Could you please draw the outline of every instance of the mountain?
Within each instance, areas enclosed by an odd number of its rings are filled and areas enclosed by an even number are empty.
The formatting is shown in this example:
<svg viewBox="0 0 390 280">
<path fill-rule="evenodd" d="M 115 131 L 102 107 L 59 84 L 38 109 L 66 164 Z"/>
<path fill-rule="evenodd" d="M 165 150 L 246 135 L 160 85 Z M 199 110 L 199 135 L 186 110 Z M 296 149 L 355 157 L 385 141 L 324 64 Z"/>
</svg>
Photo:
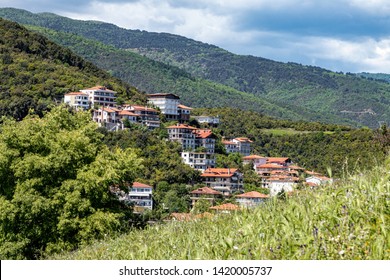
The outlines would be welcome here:
<svg viewBox="0 0 390 280">
<path fill-rule="evenodd" d="M 215 46 L 172 34 L 123 29 L 111 24 L 94 21 L 78 21 L 48 13 L 36 14 L 21 10 L 11 9 L 0 9 L 0 16 L 25 24 L 38 26 L 83 37 L 112 47 L 117 51 L 136 53 L 148 58 L 176 67 L 172 68 L 162 64 L 154 64 L 159 70 L 165 67 L 171 77 L 164 76 L 169 83 L 158 83 L 159 79 L 148 81 L 147 77 L 154 76 L 155 72 L 146 72 L 142 77 L 134 78 L 132 83 L 142 90 L 153 92 L 164 90 L 179 94 L 191 106 L 204 106 L 208 104 L 225 104 L 243 109 L 252 109 L 278 117 L 347 124 L 361 126 L 377 127 L 379 122 L 388 122 L 390 115 L 390 85 L 376 81 L 357 77 L 351 74 L 336 73 L 322 68 L 302 65 L 294 63 L 283 63 L 257 57 L 237 55 Z M 135 73 L 151 61 L 146 61 L 133 68 L 121 67 L 120 63 L 103 68 L 111 71 L 117 77 L 128 77 Z M 209 84 L 209 88 L 199 88 L 198 92 L 190 85 L 181 86 L 183 81 L 171 75 L 172 71 L 198 83 L 198 85 Z M 97 64 L 107 53 L 93 54 L 84 51 L 84 56 Z M 67 39 L 62 42 L 71 46 L 73 41 Z M 81 54 L 83 50 L 73 47 L 74 52 Z M 207 91 L 210 87 L 215 87 L 214 94 Z M 263 109 L 271 104 L 274 108 Z M 242 104 L 252 104 L 251 108 Z M 148 86 L 143 85 L 148 82 Z"/>
<path fill-rule="evenodd" d="M 31 109 L 40 114 L 53 104 L 60 102 L 65 92 L 76 91 L 99 84 L 108 86 L 119 93 L 117 94 L 125 99 L 140 103 L 146 102 L 145 96 L 133 87 L 108 74 L 91 63 L 74 54 L 68 49 L 61 47 L 42 36 L 30 31 L 16 23 L 0 19 L 0 73 L 0 115 L 7 115 L 21 120 Z"/>
<path fill-rule="evenodd" d="M 390 83 L 390 74 L 380 73 L 371 73 L 363 72 L 361 73 L 356 73 L 357 76 L 366 78 L 370 80 L 382 81 L 383 82 Z"/>
</svg>

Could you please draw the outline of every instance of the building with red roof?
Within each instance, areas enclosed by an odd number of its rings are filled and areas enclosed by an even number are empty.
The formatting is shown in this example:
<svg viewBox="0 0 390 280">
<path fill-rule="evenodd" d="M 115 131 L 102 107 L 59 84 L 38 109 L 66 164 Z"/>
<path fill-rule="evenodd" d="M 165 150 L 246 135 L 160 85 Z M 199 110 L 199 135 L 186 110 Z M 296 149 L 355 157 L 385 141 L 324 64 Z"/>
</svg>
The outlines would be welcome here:
<svg viewBox="0 0 390 280">
<path fill-rule="evenodd" d="M 269 195 L 263 194 L 256 191 L 253 191 L 245 193 L 237 195 L 236 196 L 236 200 L 239 205 L 243 207 L 253 207 L 257 206 L 265 201 L 269 198 Z"/>
<path fill-rule="evenodd" d="M 206 170 L 201 175 L 203 182 L 206 186 L 218 191 L 222 192 L 225 196 L 229 196 L 235 193 L 243 193 L 243 175 L 238 169 L 234 168 L 210 168 Z"/>
</svg>

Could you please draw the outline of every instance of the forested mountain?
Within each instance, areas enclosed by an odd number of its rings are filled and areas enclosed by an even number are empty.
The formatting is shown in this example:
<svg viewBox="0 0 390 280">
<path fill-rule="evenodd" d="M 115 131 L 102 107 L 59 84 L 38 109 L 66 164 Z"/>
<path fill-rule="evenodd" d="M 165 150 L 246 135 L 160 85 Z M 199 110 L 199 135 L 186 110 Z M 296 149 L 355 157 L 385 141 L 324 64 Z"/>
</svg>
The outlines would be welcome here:
<svg viewBox="0 0 390 280">
<path fill-rule="evenodd" d="M 71 52 L 70 50 L 59 46 L 42 36 L 27 30 L 16 23 L 0 19 L 0 69 L 1 73 L 0 80 L 0 115 L 8 115 L 20 120 L 32 109 L 39 114 L 53 104 L 61 102 L 64 93 L 79 90 L 86 87 L 91 87 L 99 84 L 108 86 L 117 92 L 122 98 L 141 103 L 146 102 L 145 96 L 133 87 L 117 79 Z"/>
<path fill-rule="evenodd" d="M 270 115 L 290 118 L 292 110 L 303 119 L 336 123 L 367 125 L 371 127 L 378 127 L 378 120 L 387 122 L 390 116 L 390 85 L 383 83 L 360 78 L 354 75 L 333 72 L 317 67 L 305 66 L 294 63 L 282 63 L 258 57 L 236 55 L 215 46 L 199 42 L 176 35 L 124 29 L 111 24 L 93 21 L 77 21 L 47 13 L 35 14 L 20 10 L 12 9 L 0 9 L 0 16 L 25 24 L 34 25 L 79 35 L 122 50 L 138 53 L 150 58 L 179 68 L 189 73 L 191 78 L 203 85 L 204 81 L 197 78 L 210 80 L 249 94 L 259 111 L 263 112 L 264 105 L 258 100 L 266 100 L 278 107 L 282 107 L 287 110 L 285 116 L 278 113 Z M 196 102 L 200 98 L 191 99 L 191 89 L 186 85 L 169 91 L 179 94 L 185 100 L 191 101 L 191 106 L 199 106 Z M 108 69 L 116 76 L 129 76 L 130 70 L 125 70 L 117 64 Z M 224 98 L 231 92 L 226 87 L 225 90 L 215 89 L 220 96 L 210 94 L 209 101 L 214 101 L 217 97 Z M 161 87 L 150 83 L 148 88 L 139 86 L 140 90 L 151 91 L 160 91 Z M 133 82 L 136 86 L 145 84 L 146 77 L 140 77 L 137 82 Z M 95 64 L 97 58 L 85 53 Z M 233 100 L 230 104 L 234 108 L 238 104 Z M 242 98 L 243 102 L 248 102 L 246 98 Z M 83 52 L 75 49 L 76 53 Z M 205 90 L 200 87 L 199 92 Z"/>
</svg>

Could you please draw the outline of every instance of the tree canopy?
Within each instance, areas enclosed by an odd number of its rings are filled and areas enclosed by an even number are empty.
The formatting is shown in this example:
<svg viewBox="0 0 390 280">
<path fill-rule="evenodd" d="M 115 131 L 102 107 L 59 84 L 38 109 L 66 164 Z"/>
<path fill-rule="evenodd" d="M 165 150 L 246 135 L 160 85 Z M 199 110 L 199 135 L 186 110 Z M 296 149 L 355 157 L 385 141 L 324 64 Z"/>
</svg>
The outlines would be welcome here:
<svg viewBox="0 0 390 280">
<path fill-rule="evenodd" d="M 97 125 L 91 121 L 88 113 L 70 113 L 65 107 L 56 107 L 42 118 L 30 115 L 20 122 L 5 118 L 0 128 L 0 258 L 26 258 L 33 259 L 39 257 L 42 253 L 74 248 L 81 244 L 103 236 L 108 233 L 125 227 L 132 212 L 122 204 L 118 200 L 110 191 L 110 186 L 131 184 L 142 169 L 142 162 L 132 149 L 117 149 L 110 151 L 102 141 L 102 135 L 97 130 Z"/>
</svg>

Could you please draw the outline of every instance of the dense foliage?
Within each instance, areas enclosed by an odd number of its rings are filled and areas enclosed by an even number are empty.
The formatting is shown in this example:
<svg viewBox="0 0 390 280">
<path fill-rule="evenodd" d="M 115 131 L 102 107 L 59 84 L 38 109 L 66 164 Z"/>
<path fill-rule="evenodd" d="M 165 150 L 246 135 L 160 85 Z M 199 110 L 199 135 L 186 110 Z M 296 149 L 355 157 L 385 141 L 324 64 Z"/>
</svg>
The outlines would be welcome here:
<svg viewBox="0 0 390 280">
<path fill-rule="evenodd" d="M 96 124 L 91 121 L 88 113 L 71 114 L 65 108 L 57 107 L 40 119 L 32 115 L 19 122 L 6 118 L 0 128 L 0 258 L 24 258 L 33 259 L 38 257 L 44 252 L 74 249 L 79 245 L 130 226 L 128 221 L 132 213 L 130 208 L 124 207 L 110 191 L 110 186 L 115 185 L 122 186 L 132 183 L 142 169 L 142 162 L 132 149 L 117 149 L 110 151 L 102 141 L 102 135 L 97 130 Z"/>
<path fill-rule="evenodd" d="M 386 139 L 379 140 L 376 136 L 378 132 L 368 129 L 354 129 L 344 126 L 305 122 L 294 122 L 274 119 L 255 112 L 247 111 L 242 111 L 237 109 L 227 108 L 221 109 L 216 108 L 212 109 L 197 109 L 192 113 L 200 115 L 203 114 L 208 115 L 219 116 L 222 124 L 214 131 L 221 136 L 229 138 L 236 137 L 249 137 L 253 142 L 251 145 L 253 149 L 253 153 L 265 156 L 285 156 L 290 158 L 301 166 L 310 170 L 314 170 L 327 174 L 328 169 L 332 169 L 332 175 L 340 176 L 343 172 L 352 170 L 358 167 L 363 169 L 372 167 L 381 162 L 386 155 L 387 151 L 381 143 Z M 270 129 L 284 129 L 288 133 L 272 134 Z M 295 133 L 290 133 L 292 128 Z"/>
<path fill-rule="evenodd" d="M 288 112 L 294 112 L 307 120 L 336 123 L 362 124 L 372 127 L 378 127 L 378 121 L 386 121 L 390 118 L 389 98 L 390 85 L 341 73 L 336 73 L 317 67 L 305 66 L 294 63 L 282 63 L 258 57 L 236 55 L 214 46 L 171 34 L 122 29 L 111 24 L 93 21 L 77 21 L 47 13 L 41 14 L 33 14 L 26 11 L 11 9 L 0 9 L 0 16 L 26 24 L 35 25 L 59 31 L 72 33 L 101 42 L 119 49 L 132 51 L 141 54 L 150 58 L 179 68 L 189 73 L 194 77 L 212 81 L 251 95 L 254 102 L 259 105 L 259 112 L 264 107 L 259 100 L 266 99 L 275 106 L 282 107 Z M 117 64 L 110 68 L 117 76 L 131 76 L 124 69 Z M 175 92 L 187 97 L 193 94 L 185 85 Z M 135 84 L 149 83 L 145 76 L 139 78 Z M 156 80 L 157 84 L 151 91 L 160 91 L 159 84 Z M 234 107 L 240 104 L 233 101 L 229 105 Z M 221 90 L 221 95 L 226 95 L 226 91 Z M 252 107 L 240 107 L 245 110 Z M 212 96 L 211 101 L 217 96 Z M 200 107 L 205 105 L 195 104 Z"/>
<path fill-rule="evenodd" d="M 171 259 L 236 260 L 259 260 L 263 259 L 284 260 L 390 260 L 390 206 L 389 161 L 386 166 L 377 167 L 368 173 L 351 176 L 333 185 L 324 186 L 313 190 L 305 189 L 298 192 L 293 196 L 287 196 L 285 201 L 273 199 L 254 209 L 230 214 L 211 215 L 188 222 L 173 222 L 161 225 L 155 225 L 143 231 L 134 231 L 119 238 L 109 238 L 104 242 L 95 243 L 76 252 L 50 256 L 51 259 L 138 259 L 142 260 Z"/>
<path fill-rule="evenodd" d="M 119 96 L 127 100 L 131 99 L 135 102 L 146 102 L 145 96 L 132 87 L 119 80 L 114 78 L 91 63 L 74 54 L 68 49 L 58 46 L 42 36 L 29 31 L 15 23 L 0 19 L 0 110 L 0 115 L 8 115 L 21 120 L 28 112 L 32 108 L 39 114 L 48 109 L 49 105 L 61 102 L 63 94 L 99 84 L 107 86 L 117 91 Z"/>
</svg>

